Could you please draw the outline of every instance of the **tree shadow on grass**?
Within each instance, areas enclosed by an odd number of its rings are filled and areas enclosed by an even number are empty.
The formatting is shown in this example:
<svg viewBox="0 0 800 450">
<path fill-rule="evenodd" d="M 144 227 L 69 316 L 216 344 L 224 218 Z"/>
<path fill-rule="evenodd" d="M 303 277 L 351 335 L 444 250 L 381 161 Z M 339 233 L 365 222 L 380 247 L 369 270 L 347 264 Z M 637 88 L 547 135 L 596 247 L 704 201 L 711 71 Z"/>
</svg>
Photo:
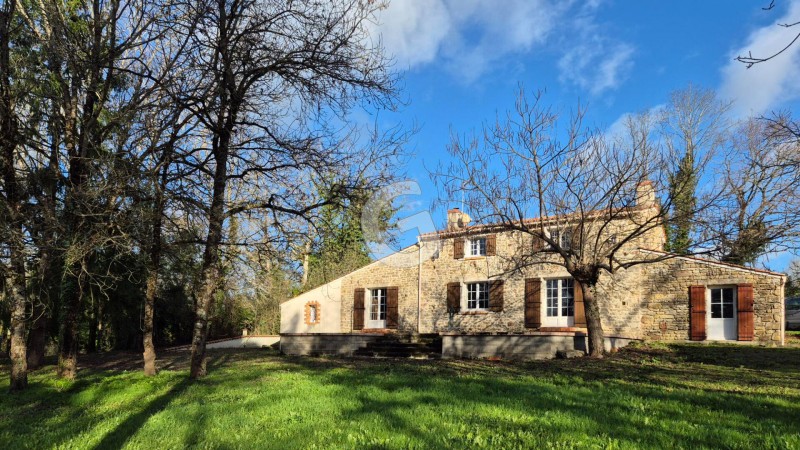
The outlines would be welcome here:
<svg viewBox="0 0 800 450">
<path fill-rule="evenodd" d="M 180 396 L 192 383 L 189 378 L 184 378 L 166 392 L 153 400 L 139 412 L 130 416 L 114 428 L 114 430 L 106 434 L 103 438 L 94 448 L 99 449 L 121 448 L 147 421 L 150 417 L 165 409 L 173 399 Z"/>
</svg>

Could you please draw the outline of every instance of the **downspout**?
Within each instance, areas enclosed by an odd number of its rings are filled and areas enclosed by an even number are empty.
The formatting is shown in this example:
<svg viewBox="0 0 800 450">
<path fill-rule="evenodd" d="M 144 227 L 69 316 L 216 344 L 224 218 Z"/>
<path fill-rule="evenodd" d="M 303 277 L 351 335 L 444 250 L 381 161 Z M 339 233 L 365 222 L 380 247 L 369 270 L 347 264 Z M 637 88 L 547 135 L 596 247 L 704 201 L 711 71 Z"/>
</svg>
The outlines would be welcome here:
<svg viewBox="0 0 800 450">
<path fill-rule="evenodd" d="M 417 334 L 421 334 L 421 302 L 422 280 L 422 242 L 420 236 L 417 237 L 418 245 L 418 284 L 417 307 Z"/>
<path fill-rule="evenodd" d="M 785 275 L 781 277 L 780 293 L 781 317 L 781 334 L 780 336 L 781 346 L 785 346 L 786 318 L 786 313 L 785 290 L 786 277 Z"/>
</svg>

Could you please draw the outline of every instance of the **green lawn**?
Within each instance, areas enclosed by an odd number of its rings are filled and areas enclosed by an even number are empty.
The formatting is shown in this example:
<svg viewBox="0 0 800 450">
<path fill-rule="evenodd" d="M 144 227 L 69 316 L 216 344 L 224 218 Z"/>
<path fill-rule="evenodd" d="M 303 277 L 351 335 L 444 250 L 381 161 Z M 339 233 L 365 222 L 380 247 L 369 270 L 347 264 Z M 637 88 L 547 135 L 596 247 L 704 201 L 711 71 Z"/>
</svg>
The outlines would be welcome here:
<svg viewBox="0 0 800 450">
<path fill-rule="evenodd" d="M 800 448 L 800 348 L 760 348 L 744 346 L 674 345 L 625 350 L 603 361 L 564 360 L 519 364 L 476 361 L 397 361 L 285 357 L 263 350 L 211 353 L 210 376 L 192 384 L 186 378 L 184 354 L 165 355 L 161 362 L 173 370 L 164 370 L 154 379 L 126 369 L 136 366 L 135 354 L 91 359 L 92 368 L 83 370 L 77 382 L 55 380 L 52 366 L 31 375 L 31 389 L 21 394 L 0 393 L 0 447 L 5 448 L 242 448 L 643 448 Z M 0 389 L 7 391 L 7 380 L 4 376 Z"/>
</svg>

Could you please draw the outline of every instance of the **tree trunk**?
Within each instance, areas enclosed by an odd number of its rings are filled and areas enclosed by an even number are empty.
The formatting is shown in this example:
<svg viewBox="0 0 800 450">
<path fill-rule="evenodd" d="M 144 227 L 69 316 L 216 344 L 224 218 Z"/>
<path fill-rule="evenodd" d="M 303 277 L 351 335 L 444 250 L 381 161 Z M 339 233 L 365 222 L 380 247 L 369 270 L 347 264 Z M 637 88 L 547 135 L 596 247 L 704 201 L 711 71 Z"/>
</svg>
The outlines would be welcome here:
<svg viewBox="0 0 800 450">
<path fill-rule="evenodd" d="M 11 312 L 11 332 L 9 354 L 11 361 L 10 390 L 22 390 L 27 386 L 26 309 L 26 289 L 25 274 L 24 233 L 22 217 L 22 196 L 16 173 L 15 158 L 19 138 L 14 110 L 14 100 L 11 88 L 12 70 L 10 55 L 11 48 L 10 35 L 10 25 L 15 13 L 16 2 L 5 2 L 0 15 L 0 154 L 5 196 L 5 206 L 8 222 L 8 240 L 10 267 L 8 293 Z"/>
<path fill-rule="evenodd" d="M 33 320 L 28 338 L 27 359 L 28 369 L 33 370 L 42 366 L 44 362 L 47 338 L 47 327 L 48 325 L 46 305 L 43 298 L 37 298 L 32 308 Z"/>
<path fill-rule="evenodd" d="M 208 331 L 208 321 L 215 293 L 219 284 L 219 248 L 222 241 L 222 233 L 224 221 L 224 209 L 225 191 L 227 180 L 227 148 L 228 140 L 224 140 L 224 151 L 217 151 L 215 174 L 213 184 L 213 195 L 209 217 L 209 227 L 203 259 L 201 278 L 197 300 L 195 324 L 193 332 L 190 377 L 194 379 L 205 376 L 206 372 L 205 354 Z"/>
<path fill-rule="evenodd" d="M 63 307 L 62 320 L 59 343 L 59 357 L 57 370 L 57 374 L 60 378 L 69 379 L 74 379 L 77 373 L 78 331 L 78 324 L 81 300 L 81 266 L 78 264 L 72 269 L 78 272 L 73 275 L 68 275 L 69 281 L 72 285 L 65 286 L 63 290 L 64 295 L 62 299 Z"/>
<path fill-rule="evenodd" d="M 583 297 L 588 333 L 589 356 L 596 358 L 602 358 L 604 354 L 604 333 L 602 325 L 600 309 L 596 295 L 596 282 L 588 280 L 578 280 L 581 284 L 583 291 Z"/>
</svg>

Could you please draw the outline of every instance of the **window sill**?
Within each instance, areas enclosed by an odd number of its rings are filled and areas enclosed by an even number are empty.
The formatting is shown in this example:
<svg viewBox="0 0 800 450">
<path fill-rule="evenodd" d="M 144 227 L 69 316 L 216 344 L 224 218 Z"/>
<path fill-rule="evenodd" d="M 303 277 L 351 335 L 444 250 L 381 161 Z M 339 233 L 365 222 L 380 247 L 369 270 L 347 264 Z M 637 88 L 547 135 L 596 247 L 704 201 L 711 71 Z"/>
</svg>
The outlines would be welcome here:
<svg viewBox="0 0 800 450">
<path fill-rule="evenodd" d="M 468 311 L 463 311 L 458 314 L 462 315 L 487 315 L 491 312 L 488 310 L 466 310 Z"/>
<path fill-rule="evenodd" d="M 461 259 L 464 261 L 468 261 L 483 260 L 487 258 L 487 256 L 466 256 Z"/>
</svg>

